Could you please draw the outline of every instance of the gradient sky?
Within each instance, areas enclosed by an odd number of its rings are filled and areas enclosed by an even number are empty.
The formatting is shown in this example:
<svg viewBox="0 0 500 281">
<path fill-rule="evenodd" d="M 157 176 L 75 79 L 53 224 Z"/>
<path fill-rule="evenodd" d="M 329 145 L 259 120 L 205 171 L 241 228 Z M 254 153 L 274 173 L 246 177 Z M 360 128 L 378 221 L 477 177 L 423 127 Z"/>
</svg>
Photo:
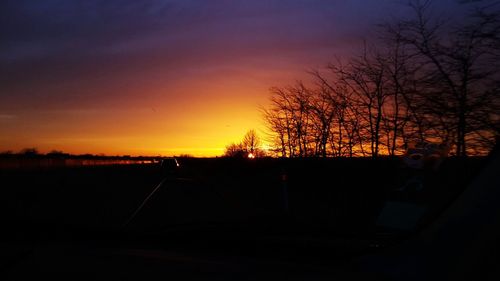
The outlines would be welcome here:
<svg viewBox="0 0 500 281">
<path fill-rule="evenodd" d="M 373 33 L 375 23 L 408 14 L 404 0 L 292 0 L 284 1 L 200 0 L 84 1 L 62 0 L 1 0 L 0 6 L 0 151 L 36 147 L 43 153 L 54 149 L 72 153 L 151 155 L 176 155 L 184 153 L 200 156 L 222 155 L 225 145 L 240 140 L 248 129 L 255 129 L 262 134 L 265 129 L 258 107 L 267 105 L 269 87 L 285 85 L 306 77 L 306 70 L 323 67 L 336 56 L 342 57 L 359 48 L 363 39 Z M 448 12 L 463 6 L 454 0 L 439 0 L 438 6 Z"/>
</svg>

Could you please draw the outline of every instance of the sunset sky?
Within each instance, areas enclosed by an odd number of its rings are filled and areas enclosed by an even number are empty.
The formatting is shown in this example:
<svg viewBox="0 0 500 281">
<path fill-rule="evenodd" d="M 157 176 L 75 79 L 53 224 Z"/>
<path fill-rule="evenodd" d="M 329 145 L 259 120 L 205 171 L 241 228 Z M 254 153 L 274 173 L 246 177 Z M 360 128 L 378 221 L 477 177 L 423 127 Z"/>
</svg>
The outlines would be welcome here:
<svg viewBox="0 0 500 281">
<path fill-rule="evenodd" d="M 41 1 L 1 0 L 0 6 L 0 151 L 36 147 L 42 152 L 57 150 L 73 153 L 148 155 L 177 155 L 184 153 L 199 156 L 221 155 L 227 144 L 241 140 L 247 130 L 256 129 L 263 137 L 265 129 L 258 107 L 267 105 L 270 87 L 285 85 L 306 77 L 305 71 L 323 67 L 336 56 L 342 57 L 361 47 L 363 39 L 373 36 L 374 24 L 409 14 L 404 0 L 292 0 L 286 1 L 200 0 L 88 1 L 48 0 Z M 449 12 L 464 7 L 455 0 L 438 0 L 439 7 Z"/>
</svg>

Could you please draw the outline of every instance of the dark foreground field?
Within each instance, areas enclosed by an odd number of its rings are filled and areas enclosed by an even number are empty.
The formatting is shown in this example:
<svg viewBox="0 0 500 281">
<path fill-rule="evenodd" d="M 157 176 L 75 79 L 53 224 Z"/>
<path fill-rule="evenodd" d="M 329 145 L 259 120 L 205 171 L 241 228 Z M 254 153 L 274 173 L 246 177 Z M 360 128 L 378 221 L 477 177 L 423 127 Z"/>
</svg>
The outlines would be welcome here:
<svg viewBox="0 0 500 281">
<path fill-rule="evenodd" d="M 0 174 L 0 219 L 5 237 L 3 243 L 2 268 L 7 270 L 27 253 L 32 251 L 33 244 L 84 239 L 93 236 L 105 248 L 112 247 L 106 244 L 120 243 L 124 233 L 134 238 L 133 245 L 143 244 L 146 239 L 149 248 L 170 241 L 170 247 L 189 246 L 192 251 L 211 244 L 220 254 L 225 248 L 246 253 L 258 251 L 267 256 L 270 249 L 288 257 L 297 256 L 307 241 L 324 250 L 299 255 L 311 259 L 315 255 L 343 258 L 354 248 L 368 246 L 355 244 L 362 240 L 368 243 L 382 233 L 403 233 L 408 232 L 377 224 L 384 206 L 391 200 L 424 207 L 425 211 L 416 224 L 415 229 L 429 222 L 460 194 L 470 179 L 483 164 L 484 159 L 447 159 L 437 172 L 429 171 L 421 174 L 423 190 L 410 186 L 406 191 L 398 191 L 416 172 L 406 167 L 400 159 L 307 159 L 297 160 L 275 159 L 219 159 L 180 159 L 180 169 L 175 173 L 166 173 L 156 164 L 2 170 Z M 207 237 L 213 236 L 228 241 L 243 234 L 246 242 L 228 245 L 215 243 Z M 325 235 L 341 237 L 353 243 L 329 241 L 328 247 L 316 239 Z M 294 234 L 268 243 L 262 242 L 271 235 L 284 235 Z M 296 240 L 300 237 L 300 251 L 286 244 Z M 207 225 L 218 225 L 217 230 L 207 231 Z M 337 246 L 335 254 L 325 248 Z M 180 233 L 172 234 L 172 229 L 182 229 Z M 252 242 L 262 241 L 257 249 Z M 145 202 L 138 212 L 138 207 Z"/>
<path fill-rule="evenodd" d="M 447 159 L 438 172 L 429 172 L 424 175 L 425 189 L 412 195 L 411 190 L 402 195 L 392 191 L 403 185 L 414 173 L 398 159 L 383 159 L 376 161 L 368 159 L 314 159 L 292 160 L 268 159 L 245 160 L 233 159 L 179 159 L 181 166 L 176 174 L 164 174 L 158 164 L 6 170 L 0 171 L 0 194 L 2 210 L 0 217 L 3 221 L 18 221 L 52 223 L 94 228 L 114 228 L 122 226 L 144 200 L 165 177 L 165 182 L 150 199 L 136 218 L 156 224 L 182 223 L 190 221 L 235 219 L 266 215 L 276 215 L 285 212 L 303 220 L 346 229 L 357 229 L 369 226 L 377 216 L 385 201 L 395 196 L 408 196 L 410 201 L 419 201 L 438 209 L 459 193 L 481 163 L 482 159 Z"/>
</svg>

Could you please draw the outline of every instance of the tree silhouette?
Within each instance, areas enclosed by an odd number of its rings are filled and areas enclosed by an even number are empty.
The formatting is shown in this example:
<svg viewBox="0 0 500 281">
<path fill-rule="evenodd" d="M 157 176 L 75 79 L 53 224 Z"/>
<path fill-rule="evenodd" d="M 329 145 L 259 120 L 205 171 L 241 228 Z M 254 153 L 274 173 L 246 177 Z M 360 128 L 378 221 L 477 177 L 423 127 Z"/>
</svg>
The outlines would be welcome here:
<svg viewBox="0 0 500 281">
<path fill-rule="evenodd" d="M 242 145 L 240 144 L 232 143 L 226 146 L 224 156 L 226 157 L 230 157 L 241 158 L 245 157 L 245 151 Z"/>
<path fill-rule="evenodd" d="M 415 1 L 410 2 L 415 17 L 381 25 L 380 39 L 364 45 L 362 53 L 328 65 L 327 71 L 310 71 L 317 83 L 311 86 L 298 82 L 292 86 L 271 89 L 270 106 L 261 110 L 271 133 L 269 138 L 276 151 L 284 157 L 332 156 L 343 157 L 352 157 L 357 155 L 377 157 L 381 154 L 394 155 L 403 153 L 408 144 L 418 142 L 434 142 L 454 147 L 455 155 L 484 154 L 492 148 L 500 133 L 500 13 L 491 6 L 477 9 L 459 23 L 449 24 L 441 18 L 430 16 L 431 1 Z"/>
<path fill-rule="evenodd" d="M 232 143 L 226 146 L 224 156 L 227 157 L 250 157 L 252 158 L 257 157 L 261 157 L 265 156 L 265 152 L 261 147 L 262 144 L 260 139 L 255 130 L 251 129 L 244 136 L 240 143 Z"/>
<path fill-rule="evenodd" d="M 39 155 L 39 153 L 37 149 L 35 148 L 25 148 L 21 150 L 20 153 L 21 154 L 28 157 L 34 157 Z"/>
<path fill-rule="evenodd" d="M 420 66 L 417 79 L 420 98 L 420 106 L 428 121 L 434 128 L 438 127 L 441 135 L 435 135 L 445 141 L 451 141 L 455 146 L 455 155 L 460 156 L 466 156 L 469 147 L 478 146 L 491 146 L 494 142 L 494 136 L 499 134 L 498 120 L 499 104 L 499 95 L 500 21 L 500 12 L 490 7 L 479 7 L 459 24 L 452 25 L 440 18 L 430 16 L 431 1 L 412 1 L 410 5 L 415 13 L 415 18 L 408 20 L 403 20 L 389 27 L 391 32 L 397 31 L 400 35 L 400 41 L 410 50 L 412 57 L 412 64 Z M 486 139 L 490 139 L 489 144 L 482 141 Z"/>
<path fill-rule="evenodd" d="M 252 129 L 247 132 L 243 138 L 242 143 L 241 143 L 243 148 L 246 152 L 254 154 L 260 149 L 261 143 L 260 139 L 257 135 L 256 131 Z"/>
</svg>

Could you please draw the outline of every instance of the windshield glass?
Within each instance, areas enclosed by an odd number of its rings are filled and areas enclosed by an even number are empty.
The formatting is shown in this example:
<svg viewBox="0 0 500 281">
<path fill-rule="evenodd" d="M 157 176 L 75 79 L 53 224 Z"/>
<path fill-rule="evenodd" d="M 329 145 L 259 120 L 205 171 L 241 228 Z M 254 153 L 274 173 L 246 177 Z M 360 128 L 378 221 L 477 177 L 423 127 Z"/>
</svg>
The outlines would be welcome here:
<svg viewBox="0 0 500 281">
<path fill-rule="evenodd" d="M 277 0 L 263 1 L 185 1 L 181 0 L 109 1 L 13 1 L 0 1 L 0 224 L 10 241 L 21 241 L 0 257 L 0 269 L 32 255 L 40 245 L 63 243 L 88 249 L 113 245 L 117 248 L 197 250 L 224 255 L 228 251 L 261 249 L 286 257 L 333 256 L 337 259 L 386 250 L 424 236 L 469 189 L 488 186 L 475 182 L 489 164 L 500 139 L 500 3 L 492 0 L 468 1 L 364 1 Z M 299 247 L 304 254 L 292 254 Z"/>
</svg>

